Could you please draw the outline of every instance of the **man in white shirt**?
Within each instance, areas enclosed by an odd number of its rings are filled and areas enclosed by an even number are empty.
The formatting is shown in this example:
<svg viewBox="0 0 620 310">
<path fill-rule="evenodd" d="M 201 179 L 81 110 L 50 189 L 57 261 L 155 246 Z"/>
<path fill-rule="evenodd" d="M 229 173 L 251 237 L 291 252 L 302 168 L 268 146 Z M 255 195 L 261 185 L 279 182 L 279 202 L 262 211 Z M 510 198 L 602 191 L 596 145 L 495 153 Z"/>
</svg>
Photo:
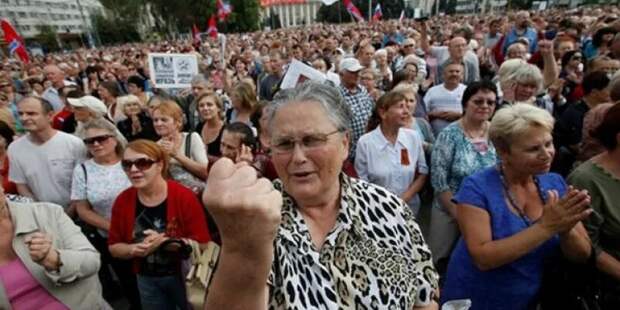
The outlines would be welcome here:
<svg viewBox="0 0 620 310">
<path fill-rule="evenodd" d="M 84 144 L 78 137 L 52 129 L 51 122 L 54 112 L 50 103 L 43 98 L 27 97 L 18 102 L 18 111 L 23 127 L 28 133 L 12 143 L 8 148 L 9 166 L 9 179 L 16 184 L 18 193 L 23 196 L 30 197 L 37 201 L 54 203 L 63 206 L 67 212 L 71 213 L 70 206 L 70 194 L 74 167 L 86 158 L 86 149 Z"/>
<path fill-rule="evenodd" d="M 445 78 L 445 82 L 429 89 L 423 99 L 432 128 L 435 135 L 439 134 L 442 129 L 452 122 L 458 120 L 462 114 L 462 96 L 466 86 L 461 83 L 463 78 L 463 65 L 460 63 L 450 63 L 444 66 L 443 75 Z"/>
</svg>

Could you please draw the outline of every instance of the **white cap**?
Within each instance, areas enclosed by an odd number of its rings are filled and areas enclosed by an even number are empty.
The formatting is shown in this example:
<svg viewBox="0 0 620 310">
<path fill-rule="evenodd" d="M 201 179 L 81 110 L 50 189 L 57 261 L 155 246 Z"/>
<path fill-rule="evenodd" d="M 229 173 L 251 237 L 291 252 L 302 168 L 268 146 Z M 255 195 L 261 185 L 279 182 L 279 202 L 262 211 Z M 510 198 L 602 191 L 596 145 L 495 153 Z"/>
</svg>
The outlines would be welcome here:
<svg viewBox="0 0 620 310">
<path fill-rule="evenodd" d="M 107 112 L 107 107 L 102 101 L 95 97 L 89 95 L 79 98 L 67 98 L 67 101 L 74 107 L 84 107 L 88 108 L 99 116 L 104 116 Z"/>
<path fill-rule="evenodd" d="M 345 70 L 351 72 L 357 72 L 363 69 L 365 69 L 364 68 L 357 59 L 352 57 L 348 57 L 341 60 L 339 67 L 340 71 L 344 71 Z"/>
</svg>

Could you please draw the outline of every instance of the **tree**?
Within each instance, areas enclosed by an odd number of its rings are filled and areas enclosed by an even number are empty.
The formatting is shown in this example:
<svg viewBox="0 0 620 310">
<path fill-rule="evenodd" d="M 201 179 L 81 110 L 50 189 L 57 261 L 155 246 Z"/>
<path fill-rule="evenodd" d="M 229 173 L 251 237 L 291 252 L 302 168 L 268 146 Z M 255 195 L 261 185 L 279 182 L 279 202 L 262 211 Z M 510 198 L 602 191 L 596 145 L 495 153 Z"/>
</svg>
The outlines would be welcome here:
<svg viewBox="0 0 620 310">
<path fill-rule="evenodd" d="M 140 41 L 141 38 L 138 32 L 136 23 L 132 20 L 119 18 L 107 18 L 100 14 L 93 17 L 93 26 L 102 44 L 111 44 Z"/>
<path fill-rule="evenodd" d="M 60 50 L 60 47 L 57 39 L 57 35 L 55 30 L 49 25 L 43 24 L 45 25 L 40 25 L 36 27 L 40 33 L 35 36 L 35 41 L 41 44 L 47 51 L 52 52 Z"/>
<path fill-rule="evenodd" d="M 229 2 L 233 6 L 233 10 L 228 18 L 224 29 L 228 32 L 252 32 L 260 29 L 260 5 L 258 0 L 233 0 Z"/>
</svg>

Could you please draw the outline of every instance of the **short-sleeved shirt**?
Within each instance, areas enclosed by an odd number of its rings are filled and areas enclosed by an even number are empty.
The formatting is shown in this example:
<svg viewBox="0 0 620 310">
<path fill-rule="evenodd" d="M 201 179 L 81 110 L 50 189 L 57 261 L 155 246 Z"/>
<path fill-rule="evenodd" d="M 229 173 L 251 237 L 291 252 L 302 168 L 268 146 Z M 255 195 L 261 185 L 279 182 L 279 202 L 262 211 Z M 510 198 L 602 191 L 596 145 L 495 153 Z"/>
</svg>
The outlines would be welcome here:
<svg viewBox="0 0 620 310">
<path fill-rule="evenodd" d="M 409 187 L 415 178 L 416 174 L 428 174 L 428 167 L 426 163 L 421 137 L 417 132 L 411 129 L 403 128 L 399 130 L 395 145 L 387 140 L 379 127 L 361 137 L 358 143 L 356 154 L 355 168 L 360 178 L 371 183 L 384 187 L 400 197 Z M 419 198 L 417 195 L 407 202 L 411 207 L 415 207 L 419 206 Z"/>
<path fill-rule="evenodd" d="M 71 200 L 87 200 L 95 212 L 109 221 L 111 217 L 112 207 L 117 196 L 123 191 L 132 185 L 121 167 L 120 161 L 114 165 L 106 166 L 98 164 L 92 159 L 81 164 L 76 166 L 73 172 L 73 176 L 71 190 Z M 99 231 L 103 236 L 107 236 L 107 232 L 100 230 Z"/>
<path fill-rule="evenodd" d="M 525 255 L 512 262 L 488 271 L 480 271 L 474 263 L 463 237 L 459 240 L 449 262 L 445 285 L 442 291 L 442 302 L 460 299 L 471 299 L 472 305 L 471 310 L 482 309 L 508 309 L 523 310 L 530 309 L 536 302 L 536 297 L 541 285 L 544 261 L 559 252 L 559 236 L 556 235 Z M 508 206 L 499 172 L 496 167 L 490 167 L 466 178 L 454 198 L 456 203 L 469 205 L 488 212 L 493 241 L 510 237 L 523 231 L 533 225 L 531 221 L 520 216 L 511 210 Z M 543 200 L 547 200 L 547 191 L 555 189 L 562 198 L 566 192 L 566 184 L 560 175 L 552 173 L 536 175 L 539 188 Z"/>
<path fill-rule="evenodd" d="M 65 207 L 69 206 L 73 173 L 74 167 L 86 159 L 86 149 L 84 143 L 78 138 L 72 135 L 57 131 L 52 138 L 40 145 L 32 143 L 28 134 L 11 143 L 8 149 L 8 155 L 10 160 L 9 179 L 17 184 L 26 184 L 34 195 L 37 201 L 54 203 Z"/>
<path fill-rule="evenodd" d="M 463 94 L 466 88 L 465 84 L 459 84 L 454 90 L 448 90 L 443 83 L 429 89 L 425 95 L 423 100 L 428 113 L 432 112 L 443 111 L 463 113 L 462 103 L 461 103 Z M 435 119 L 430 122 L 435 135 L 436 135 L 451 122 L 441 119 Z"/>
<path fill-rule="evenodd" d="M 283 192 L 282 220 L 274 244 L 274 261 L 268 280 L 270 289 L 269 309 L 348 309 L 365 308 L 370 305 L 380 309 L 412 309 L 414 305 L 429 301 L 431 291 L 437 287 L 437 275 L 431 260 L 431 254 L 415 221 L 411 210 L 405 203 L 389 191 L 361 180 L 350 178 L 341 173 L 341 184 L 340 211 L 334 228 L 327 236 L 321 249 L 315 249 L 308 228 L 292 197 Z M 278 191 L 283 189 L 279 180 L 274 183 Z"/>
<path fill-rule="evenodd" d="M 351 110 L 353 117 L 351 125 L 352 132 L 351 135 L 351 144 L 350 157 L 353 158 L 358 140 L 366 131 L 366 126 L 374 108 L 374 102 L 364 87 L 358 85 L 356 91 L 352 92 L 342 85 L 339 88 L 344 98 L 346 103 Z"/>
</svg>

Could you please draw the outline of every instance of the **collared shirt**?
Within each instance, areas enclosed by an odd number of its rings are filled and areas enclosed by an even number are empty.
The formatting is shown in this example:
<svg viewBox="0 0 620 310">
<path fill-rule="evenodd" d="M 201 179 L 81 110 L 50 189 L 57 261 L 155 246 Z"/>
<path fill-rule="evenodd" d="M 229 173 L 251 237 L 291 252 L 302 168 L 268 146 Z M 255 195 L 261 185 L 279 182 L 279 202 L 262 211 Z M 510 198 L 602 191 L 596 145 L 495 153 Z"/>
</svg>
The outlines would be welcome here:
<svg viewBox="0 0 620 310">
<path fill-rule="evenodd" d="M 63 109 L 65 105 L 65 104 L 60 97 L 60 95 L 58 91 L 55 87 L 50 87 L 44 91 L 41 97 L 49 101 L 55 111 L 59 111 Z M 76 84 L 70 81 L 64 81 L 64 86 L 76 85 Z"/>
<path fill-rule="evenodd" d="M 465 84 L 459 84 L 455 89 L 451 90 L 447 89 L 443 83 L 429 89 L 425 95 L 423 101 L 426 107 L 427 113 L 439 111 L 443 111 L 463 113 L 463 108 L 461 103 L 463 94 L 466 88 Z M 431 121 L 431 125 L 433 129 L 434 134 L 437 135 L 447 126 L 452 122 L 442 119 L 436 118 Z"/>
<path fill-rule="evenodd" d="M 379 126 L 379 127 L 361 137 L 358 143 L 356 154 L 355 168 L 360 178 L 371 183 L 384 187 L 400 197 L 409 187 L 414 180 L 417 173 L 422 174 L 428 174 L 428 168 L 424 154 L 421 136 L 414 130 L 405 128 L 401 128 L 398 133 L 395 145 L 386 139 Z M 419 198 L 417 195 L 407 202 L 411 207 L 415 207 L 419 206 Z"/>
<path fill-rule="evenodd" d="M 410 309 L 415 305 L 424 305 L 430 301 L 431 293 L 437 286 L 437 274 L 432 264 L 430 251 L 427 246 L 411 211 L 404 202 L 386 190 L 358 179 L 353 179 L 341 174 L 340 211 L 333 229 L 327 236 L 321 249 L 315 249 L 308 228 L 292 197 L 283 192 L 282 220 L 274 244 L 274 260 L 268 281 L 270 289 L 269 309 L 347 309 L 371 307 L 381 309 Z M 282 190 L 281 181 L 275 181 L 276 188 Z"/>
<path fill-rule="evenodd" d="M 346 104 L 350 107 L 353 117 L 351 125 L 352 132 L 351 135 L 351 143 L 350 158 L 353 158 L 355 153 L 357 142 L 362 135 L 366 132 L 366 126 L 374 108 L 374 101 L 363 86 L 358 85 L 354 93 L 342 85 L 339 88 L 345 100 Z"/>
</svg>

